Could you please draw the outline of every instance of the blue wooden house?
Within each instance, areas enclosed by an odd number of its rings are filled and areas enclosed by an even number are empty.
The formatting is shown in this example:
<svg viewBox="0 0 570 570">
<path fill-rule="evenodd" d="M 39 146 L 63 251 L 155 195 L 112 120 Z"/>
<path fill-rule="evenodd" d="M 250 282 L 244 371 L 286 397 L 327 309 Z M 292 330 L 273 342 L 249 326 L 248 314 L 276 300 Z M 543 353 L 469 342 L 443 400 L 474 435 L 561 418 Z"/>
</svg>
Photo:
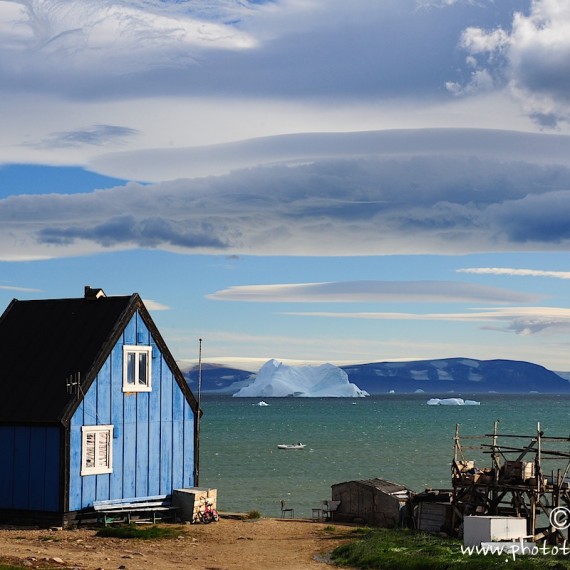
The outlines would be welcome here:
<svg viewBox="0 0 570 570">
<path fill-rule="evenodd" d="M 13 300 L 0 318 L 0 509 L 0 521 L 30 521 L 67 525 L 96 502 L 170 495 L 174 489 L 196 486 L 198 450 L 197 432 L 198 404 L 139 295 L 107 297 L 102 290 L 86 287 L 84 298 L 21 301 Z"/>
</svg>

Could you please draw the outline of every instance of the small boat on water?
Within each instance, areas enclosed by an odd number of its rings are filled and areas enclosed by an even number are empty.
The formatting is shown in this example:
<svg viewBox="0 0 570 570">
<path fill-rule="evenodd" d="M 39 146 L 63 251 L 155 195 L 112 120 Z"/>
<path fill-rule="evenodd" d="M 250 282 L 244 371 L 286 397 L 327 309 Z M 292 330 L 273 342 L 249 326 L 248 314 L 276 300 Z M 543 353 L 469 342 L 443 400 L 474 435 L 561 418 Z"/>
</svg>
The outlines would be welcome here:
<svg viewBox="0 0 570 570">
<path fill-rule="evenodd" d="M 306 445 L 301 443 L 296 443 L 298 444 L 278 444 L 277 447 L 279 449 L 303 449 L 307 446 Z"/>
</svg>

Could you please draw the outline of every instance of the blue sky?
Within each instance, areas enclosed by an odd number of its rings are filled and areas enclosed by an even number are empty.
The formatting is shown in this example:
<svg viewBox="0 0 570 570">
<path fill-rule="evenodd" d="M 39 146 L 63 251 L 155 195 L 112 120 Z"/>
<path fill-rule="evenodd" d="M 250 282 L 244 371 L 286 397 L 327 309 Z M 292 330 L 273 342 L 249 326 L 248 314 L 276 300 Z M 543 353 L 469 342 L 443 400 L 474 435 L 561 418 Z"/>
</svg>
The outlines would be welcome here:
<svg viewBox="0 0 570 570">
<path fill-rule="evenodd" d="M 564 0 L 282 0 L 262 1 L 232 0 L 176 1 L 0 0 L 0 306 L 6 307 L 10 300 L 82 296 L 84 284 L 103 288 L 109 295 L 140 292 L 177 360 L 195 360 L 200 336 L 206 360 L 237 362 L 251 368 L 268 359 L 343 363 L 453 357 L 521 359 L 559 370 L 570 370 L 570 256 L 570 5 Z"/>
</svg>

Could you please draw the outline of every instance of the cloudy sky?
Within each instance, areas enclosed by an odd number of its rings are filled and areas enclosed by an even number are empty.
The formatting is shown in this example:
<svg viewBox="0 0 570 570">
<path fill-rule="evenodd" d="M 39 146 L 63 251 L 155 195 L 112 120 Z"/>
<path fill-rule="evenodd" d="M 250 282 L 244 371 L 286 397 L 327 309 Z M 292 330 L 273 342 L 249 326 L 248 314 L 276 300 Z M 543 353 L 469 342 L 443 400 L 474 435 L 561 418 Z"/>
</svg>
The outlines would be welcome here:
<svg viewBox="0 0 570 570">
<path fill-rule="evenodd" d="M 0 0 L 0 306 L 12 300 L 82 296 L 84 284 L 103 288 L 109 295 L 140 292 L 177 360 L 194 360 L 202 336 L 205 359 L 242 358 L 343 362 L 364 362 L 449 357 L 526 359 L 558 371 L 570 368 L 570 2 L 555 0 L 97 0 Z"/>
</svg>

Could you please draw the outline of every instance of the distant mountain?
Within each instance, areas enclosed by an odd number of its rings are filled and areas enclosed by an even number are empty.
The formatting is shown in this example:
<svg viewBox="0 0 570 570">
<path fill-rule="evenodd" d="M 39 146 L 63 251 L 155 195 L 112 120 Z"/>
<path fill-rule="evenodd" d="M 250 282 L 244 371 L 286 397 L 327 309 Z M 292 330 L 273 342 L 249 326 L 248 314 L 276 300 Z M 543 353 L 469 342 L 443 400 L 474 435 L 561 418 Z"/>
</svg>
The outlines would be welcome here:
<svg viewBox="0 0 570 570">
<path fill-rule="evenodd" d="M 480 360 L 464 358 L 450 358 L 446 359 L 406 362 L 391 362 L 364 364 L 355 366 L 343 367 L 348 374 L 350 381 L 372 394 L 385 393 L 393 390 L 397 393 L 410 393 L 421 390 L 427 393 L 444 393 L 448 392 L 481 393 L 493 392 L 504 393 L 526 393 L 530 392 L 549 393 L 570 393 L 570 382 L 553 372 L 541 366 L 527 362 L 507 360 Z"/>
<path fill-rule="evenodd" d="M 340 367 L 348 373 L 349 381 L 370 394 L 380 394 L 392 391 L 396 393 L 413 393 L 419 391 L 435 394 L 458 393 L 527 393 L 532 392 L 561 394 L 570 392 L 570 382 L 560 375 L 541 366 L 527 362 L 507 360 L 480 360 L 465 358 L 450 358 L 433 360 L 402 362 L 383 362 L 362 364 Z M 202 393 L 232 394 L 254 381 L 256 375 L 247 371 L 209 364 L 202 367 Z M 198 373 L 197 366 L 183 372 L 192 390 L 196 393 Z"/>
<path fill-rule="evenodd" d="M 201 389 L 203 393 L 210 393 L 227 394 L 231 395 L 236 392 L 241 388 L 250 384 L 254 380 L 255 375 L 248 371 L 212 364 L 204 364 L 202 367 L 202 385 Z M 189 369 L 181 369 L 192 391 L 197 395 L 198 383 L 198 367 L 194 366 Z"/>
</svg>

